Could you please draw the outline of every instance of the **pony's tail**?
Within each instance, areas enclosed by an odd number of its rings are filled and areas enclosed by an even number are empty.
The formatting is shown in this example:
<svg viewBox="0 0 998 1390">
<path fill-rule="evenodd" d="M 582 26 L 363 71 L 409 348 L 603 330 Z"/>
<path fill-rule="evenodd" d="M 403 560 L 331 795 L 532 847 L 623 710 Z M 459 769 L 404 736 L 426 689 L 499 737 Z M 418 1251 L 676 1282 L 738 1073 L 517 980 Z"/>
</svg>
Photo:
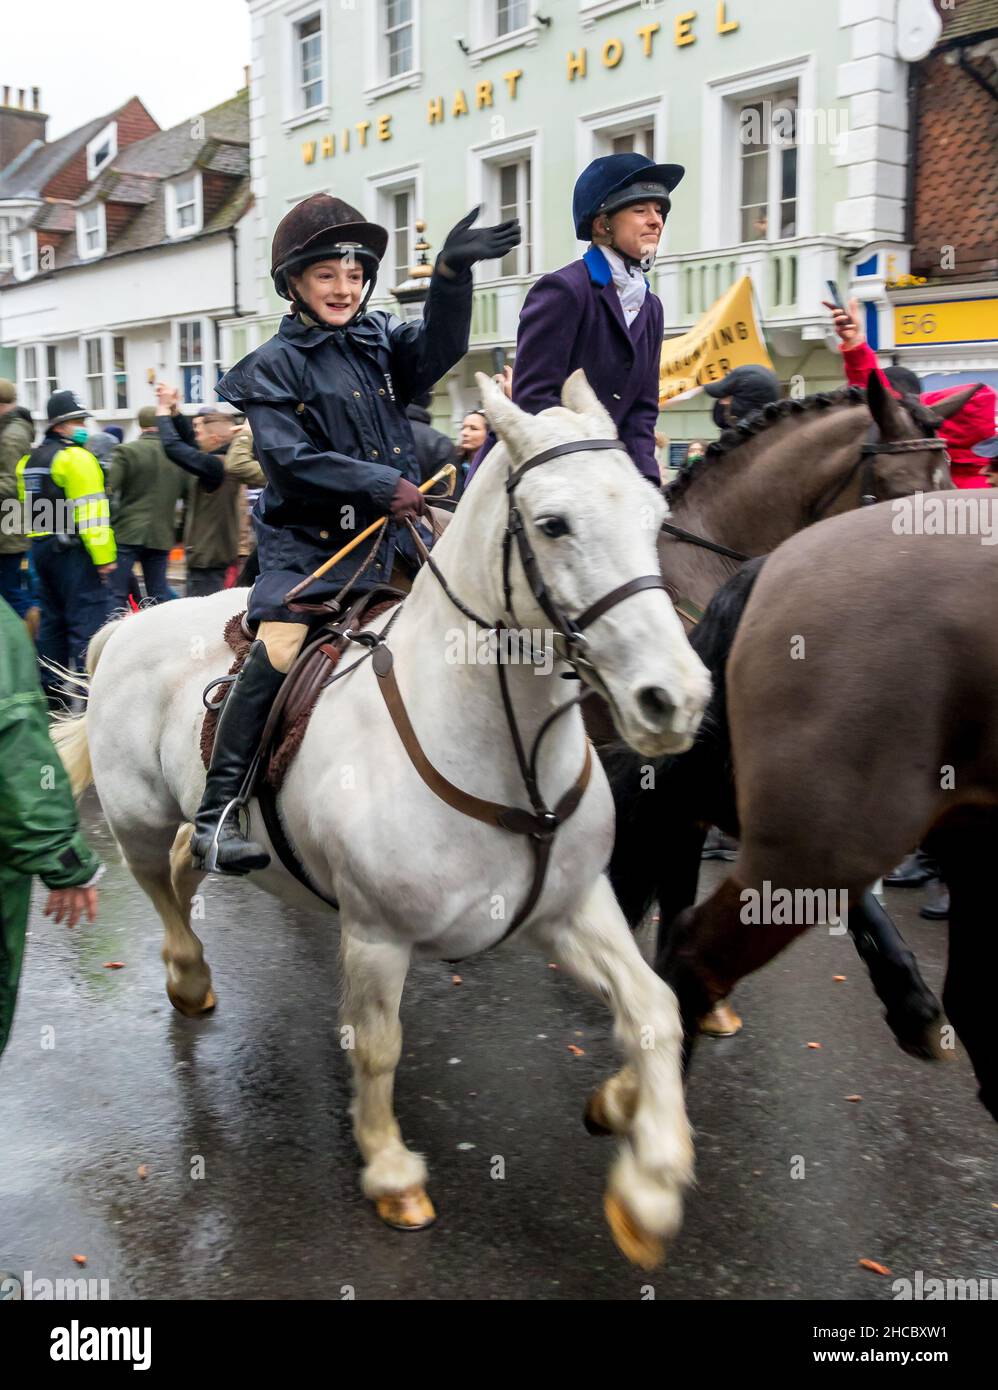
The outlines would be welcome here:
<svg viewBox="0 0 998 1390">
<path fill-rule="evenodd" d="M 50 734 L 70 781 L 73 796 L 78 800 L 94 780 L 88 740 L 86 708 L 80 716 L 56 716 L 50 726 Z M 118 618 L 106 623 L 94 636 L 89 643 L 86 656 L 86 677 L 72 676 L 72 684 L 87 697 L 90 683 L 105 645 L 122 619 Z"/>
</svg>

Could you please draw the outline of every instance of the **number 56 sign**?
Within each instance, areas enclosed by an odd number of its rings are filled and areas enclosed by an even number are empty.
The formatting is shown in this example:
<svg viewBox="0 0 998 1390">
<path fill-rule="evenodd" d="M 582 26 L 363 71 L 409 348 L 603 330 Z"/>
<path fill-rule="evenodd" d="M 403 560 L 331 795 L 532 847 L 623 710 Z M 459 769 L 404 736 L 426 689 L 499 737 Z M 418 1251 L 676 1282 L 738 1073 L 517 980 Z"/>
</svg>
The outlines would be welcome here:
<svg viewBox="0 0 998 1390">
<path fill-rule="evenodd" d="M 985 341 L 998 341 L 998 298 L 992 297 L 943 302 L 896 305 L 894 309 L 895 344 L 900 347 L 924 344 L 939 345 Z"/>
</svg>

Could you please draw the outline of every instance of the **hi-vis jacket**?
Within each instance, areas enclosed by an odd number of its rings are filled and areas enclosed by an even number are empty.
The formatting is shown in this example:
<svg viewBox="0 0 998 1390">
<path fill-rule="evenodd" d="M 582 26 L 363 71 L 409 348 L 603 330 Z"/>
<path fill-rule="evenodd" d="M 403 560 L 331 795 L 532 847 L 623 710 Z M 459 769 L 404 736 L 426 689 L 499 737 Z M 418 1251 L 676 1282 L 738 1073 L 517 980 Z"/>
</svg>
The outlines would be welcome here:
<svg viewBox="0 0 998 1390">
<path fill-rule="evenodd" d="M 33 539 L 54 535 L 80 537 L 95 567 L 110 563 L 116 559 L 116 546 L 110 523 L 109 505 L 102 468 L 96 458 L 85 448 L 67 443 L 63 436 L 47 431 L 41 444 L 19 460 L 16 467 L 19 500 L 24 504 L 25 535 Z"/>
</svg>

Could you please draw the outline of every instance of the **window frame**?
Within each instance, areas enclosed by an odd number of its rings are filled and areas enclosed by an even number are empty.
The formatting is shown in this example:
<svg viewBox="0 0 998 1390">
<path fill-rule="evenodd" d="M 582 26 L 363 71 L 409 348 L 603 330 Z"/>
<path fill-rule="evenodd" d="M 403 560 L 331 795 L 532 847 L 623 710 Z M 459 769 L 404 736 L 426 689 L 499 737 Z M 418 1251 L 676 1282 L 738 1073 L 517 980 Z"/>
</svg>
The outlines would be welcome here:
<svg viewBox="0 0 998 1390">
<path fill-rule="evenodd" d="M 43 412 L 44 404 L 40 399 L 39 384 L 41 379 L 38 375 L 39 349 L 37 344 L 26 344 L 21 347 L 17 386 L 21 404 L 34 416 Z"/>
<path fill-rule="evenodd" d="M 37 232 L 35 228 L 23 228 L 14 232 L 12 236 L 13 259 L 12 272 L 17 281 L 26 281 L 38 274 L 38 263 L 39 262 Z M 24 251 L 21 244 L 26 244 L 28 249 L 29 267 L 25 270 L 21 263 L 24 259 Z"/>
<path fill-rule="evenodd" d="M 52 395 L 58 388 L 58 344 L 54 343 L 43 344 L 45 357 L 45 375 L 44 379 L 46 383 L 47 397 Z M 54 365 L 54 371 L 50 370 Z"/>
<path fill-rule="evenodd" d="M 470 0 L 470 33 L 468 59 L 471 66 L 476 67 L 489 58 L 521 46 L 532 47 L 537 45 L 542 26 L 536 17 L 540 0 L 526 0 L 528 8 L 528 19 L 526 24 L 502 36 L 498 34 L 498 0 Z"/>
<path fill-rule="evenodd" d="M 182 240 L 196 235 L 203 231 L 203 184 L 200 170 L 194 169 L 170 181 L 166 186 L 166 220 L 168 237 L 172 240 Z M 178 198 L 179 186 L 191 180 L 194 186 L 194 194 L 195 220 L 191 226 L 182 228 L 179 224 L 179 210 L 192 205 L 188 202 L 180 203 Z"/>
<path fill-rule="evenodd" d="M 209 340 L 206 334 L 206 321 L 202 316 L 195 315 L 181 317 L 173 321 L 172 337 L 173 341 L 173 358 L 176 365 L 176 378 L 181 394 L 181 404 L 198 406 L 210 403 L 209 396 L 215 394 L 208 387 L 206 372 L 208 360 L 206 356 L 206 346 Z M 198 331 L 200 342 L 200 359 L 182 357 L 181 353 L 184 325 L 198 325 Z M 200 369 L 201 385 L 201 396 L 188 398 L 188 387 L 184 372 L 196 368 Z"/>
<path fill-rule="evenodd" d="M 86 405 L 91 415 L 104 414 L 107 410 L 107 384 L 105 378 L 106 367 L 105 336 L 100 334 L 81 337 L 82 359 Z M 90 372 L 90 348 L 91 344 L 96 345 L 99 365 L 98 371 Z M 95 400 L 95 393 L 91 385 L 98 381 L 100 388 L 100 401 Z"/>
<path fill-rule="evenodd" d="M 537 128 L 497 140 L 487 141 L 470 147 L 468 151 L 470 202 L 483 204 L 482 220 L 486 225 L 498 221 L 499 194 L 498 181 L 500 168 L 526 156 L 531 161 L 530 214 L 528 234 L 517 250 L 521 257 L 527 253 L 527 269 L 522 269 L 511 275 L 496 275 L 492 263 L 480 262 L 474 269 L 476 283 L 492 283 L 498 280 L 526 281 L 536 278 L 543 245 L 542 211 L 543 201 L 543 142 L 541 129 Z"/>
<path fill-rule="evenodd" d="M 106 214 L 105 204 L 101 200 L 96 200 L 77 210 L 76 216 L 77 250 L 78 258 L 83 261 L 96 259 L 105 254 L 107 247 Z M 92 231 L 97 231 L 99 238 L 99 245 L 93 249 L 86 246 L 86 237 Z M 91 212 L 97 212 L 96 228 L 87 228 L 86 219 Z"/>
<path fill-rule="evenodd" d="M 284 14 L 284 84 L 283 101 L 284 117 L 283 124 L 286 131 L 323 120 L 331 112 L 330 87 L 330 67 L 328 55 L 329 31 L 327 21 L 327 6 L 314 0 L 307 0 Z M 321 99 L 316 106 L 303 107 L 303 84 L 301 80 L 299 27 L 315 18 L 319 18 Z"/>
<path fill-rule="evenodd" d="M 111 121 L 89 141 L 86 147 L 87 175 L 87 183 L 93 182 L 101 172 L 112 164 L 118 152 L 117 121 Z M 111 149 L 107 157 L 98 166 L 95 161 L 97 150 L 110 132 Z"/>
<path fill-rule="evenodd" d="M 775 237 L 764 241 L 743 243 L 740 239 L 741 183 L 740 162 L 743 148 L 738 139 L 739 112 L 754 99 L 772 98 L 796 81 L 797 87 L 797 111 L 816 111 L 817 63 L 814 54 L 799 58 L 765 65 L 734 76 L 709 81 L 704 85 L 701 126 L 701 223 L 698 254 L 706 254 L 719 249 L 738 246 L 770 248 L 816 234 L 815 223 L 817 157 L 814 141 L 797 139 L 797 208 L 796 231 L 794 237 Z"/>
<path fill-rule="evenodd" d="M 410 233 L 410 255 L 414 257 L 414 247 L 416 239 L 415 222 L 423 216 L 423 164 L 415 163 L 367 176 L 365 207 L 370 220 L 389 229 L 390 233 L 388 253 L 386 253 L 387 267 L 379 276 L 378 297 L 389 297 L 391 289 L 409 275 L 402 276 L 395 262 L 394 234 L 389 214 L 389 206 L 396 193 L 411 191 L 413 203 Z"/>
<path fill-rule="evenodd" d="M 393 77 L 388 74 L 389 54 L 385 22 L 387 0 L 366 0 L 364 8 L 366 66 L 364 96 L 367 105 L 389 94 L 421 85 L 423 79 L 422 62 L 422 0 L 412 0 L 412 28 L 413 32 L 412 65 L 408 70 Z"/>
<path fill-rule="evenodd" d="M 122 334 L 110 334 L 111 351 L 109 364 L 112 402 L 111 411 L 127 411 L 129 407 L 128 394 L 128 346 L 127 337 Z M 120 342 L 122 346 L 121 360 L 123 365 L 119 372 L 118 363 L 117 346 Z"/>
</svg>

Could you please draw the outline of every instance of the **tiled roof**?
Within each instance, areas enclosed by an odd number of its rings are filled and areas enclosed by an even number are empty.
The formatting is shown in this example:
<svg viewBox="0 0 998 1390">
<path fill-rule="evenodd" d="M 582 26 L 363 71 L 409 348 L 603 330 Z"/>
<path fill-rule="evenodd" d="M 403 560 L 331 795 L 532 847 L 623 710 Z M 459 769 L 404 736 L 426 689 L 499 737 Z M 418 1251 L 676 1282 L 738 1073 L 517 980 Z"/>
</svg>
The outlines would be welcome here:
<svg viewBox="0 0 998 1390">
<path fill-rule="evenodd" d="M 87 264 L 97 264 L 121 254 L 179 243 L 167 235 L 165 185 L 172 179 L 194 168 L 225 177 L 232 185 L 221 206 L 205 216 L 203 229 L 188 240 L 218 232 L 236 224 L 250 204 L 249 169 L 249 93 L 245 88 L 228 101 L 169 130 L 158 132 L 123 149 L 87 190 L 77 205 L 84 206 L 99 200 L 111 206 L 124 203 L 135 209 L 124 225 L 111 234 L 106 255 Z M 80 263 L 75 235 L 68 235 L 55 250 L 54 272 Z M 52 205 L 46 205 L 26 225 L 57 230 L 41 218 L 53 216 Z M 70 216 L 64 230 L 75 231 L 75 205 L 67 204 Z M 16 283 L 10 275 L 1 284 Z"/>
<path fill-rule="evenodd" d="M 0 177 L 0 199 L 26 198 L 37 199 L 42 197 L 42 191 L 51 178 L 114 118 L 116 110 L 91 121 L 57 140 L 40 146 L 30 157 L 22 162 L 15 161 Z"/>
<path fill-rule="evenodd" d="M 945 45 L 955 39 L 967 37 L 998 30 L 998 0 L 957 0 L 955 9 L 942 8 L 937 0 L 935 0 L 944 23 L 944 28 L 939 41 L 939 45 Z"/>
<path fill-rule="evenodd" d="M 74 204 L 70 202 L 55 202 L 44 205 L 34 217 L 32 225 L 41 230 L 64 232 L 74 231 L 76 223 L 76 209 Z"/>
</svg>

